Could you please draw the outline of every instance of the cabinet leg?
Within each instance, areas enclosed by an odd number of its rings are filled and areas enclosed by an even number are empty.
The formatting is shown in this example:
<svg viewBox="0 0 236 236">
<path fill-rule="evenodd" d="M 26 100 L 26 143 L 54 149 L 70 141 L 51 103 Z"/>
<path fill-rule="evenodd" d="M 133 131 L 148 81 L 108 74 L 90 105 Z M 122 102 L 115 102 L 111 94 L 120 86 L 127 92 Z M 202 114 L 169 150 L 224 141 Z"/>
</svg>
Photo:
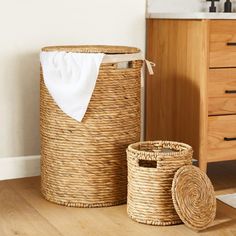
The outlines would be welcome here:
<svg viewBox="0 0 236 236">
<path fill-rule="evenodd" d="M 204 160 L 199 160 L 199 167 L 202 171 L 206 173 L 207 171 L 207 162 Z"/>
</svg>

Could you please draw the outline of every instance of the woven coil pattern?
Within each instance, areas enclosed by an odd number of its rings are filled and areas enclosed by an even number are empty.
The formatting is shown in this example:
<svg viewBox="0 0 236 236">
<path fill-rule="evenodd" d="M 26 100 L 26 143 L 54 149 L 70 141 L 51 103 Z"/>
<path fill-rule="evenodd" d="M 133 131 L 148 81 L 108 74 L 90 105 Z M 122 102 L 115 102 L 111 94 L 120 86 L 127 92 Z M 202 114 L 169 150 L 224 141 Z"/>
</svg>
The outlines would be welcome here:
<svg viewBox="0 0 236 236">
<path fill-rule="evenodd" d="M 192 164 L 192 156 L 193 152 L 190 146 L 182 143 L 165 141 L 155 141 L 153 142 L 141 142 L 130 145 L 127 150 L 128 164 L 128 215 L 133 219 L 138 222 L 153 225 L 164 225 L 162 226 L 177 224 L 182 222 L 175 210 L 172 200 L 171 190 L 172 182 L 175 173 L 180 167 Z"/>
<path fill-rule="evenodd" d="M 41 139 L 41 189 L 43 196 L 48 200 L 63 205 L 77 207 L 100 207 L 116 205 L 125 203 L 127 198 L 127 172 L 126 149 L 129 144 L 140 140 L 140 82 L 142 61 L 133 61 L 129 63 L 129 68 L 118 68 L 116 64 L 102 64 L 100 70 L 95 89 L 85 116 L 81 123 L 71 118 L 61 111 L 52 98 L 45 86 L 41 68 L 40 97 L 40 117 Z M 139 52 L 139 49 L 126 47 L 104 46 L 64 46 L 62 47 L 48 47 L 43 49 L 43 51 L 59 51 L 91 53 L 98 52 L 114 54 L 135 53 Z"/>
<path fill-rule="evenodd" d="M 214 220 L 216 213 L 216 200 L 215 196 L 214 189 L 207 175 L 198 168 L 193 166 L 181 167 L 178 171 L 177 171 L 173 182 L 172 193 L 173 200 L 176 210 L 180 217 L 183 222 L 189 227 L 195 230 L 202 230 L 208 227 Z"/>
</svg>

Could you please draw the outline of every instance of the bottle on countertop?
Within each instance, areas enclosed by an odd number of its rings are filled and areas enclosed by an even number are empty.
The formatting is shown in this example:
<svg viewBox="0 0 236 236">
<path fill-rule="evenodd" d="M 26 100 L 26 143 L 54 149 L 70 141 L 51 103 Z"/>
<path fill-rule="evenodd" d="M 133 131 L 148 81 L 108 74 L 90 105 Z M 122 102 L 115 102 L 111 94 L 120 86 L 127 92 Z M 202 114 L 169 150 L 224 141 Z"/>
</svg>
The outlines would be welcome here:
<svg viewBox="0 0 236 236">
<path fill-rule="evenodd" d="M 215 5 L 215 2 L 219 2 L 221 0 L 207 0 L 205 1 L 210 1 L 211 2 L 211 6 L 209 8 L 209 12 L 216 12 L 217 9 Z"/>
<path fill-rule="evenodd" d="M 232 12 L 232 2 L 230 0 L 226 0 L 225 4 L 224 5 L 224 12 L 227 13 Z"/>
</svg>

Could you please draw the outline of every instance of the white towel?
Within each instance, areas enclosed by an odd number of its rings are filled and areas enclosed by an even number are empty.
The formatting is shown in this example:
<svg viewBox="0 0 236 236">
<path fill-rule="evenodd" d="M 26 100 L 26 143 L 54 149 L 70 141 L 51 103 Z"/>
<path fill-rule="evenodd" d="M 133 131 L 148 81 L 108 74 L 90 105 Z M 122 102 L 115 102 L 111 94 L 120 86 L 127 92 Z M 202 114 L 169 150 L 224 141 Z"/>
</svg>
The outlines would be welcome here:
<svg viewBox="0 0 236 236">
<path fill-rule="evenodd" d="M 41 52 L 40 57 L 41 64 L 43 72 L 44 82 L 49 92 L 58 106 L 59 106 L 62 111 L 71 117 L 80 122 L 81 122 L 85 114 L 87 109 L 95 87 L 99 71 L 100 66 L 103 60 L 104 54 L 100 53 L 78 53 L 56 52 Z"/>
</svg>

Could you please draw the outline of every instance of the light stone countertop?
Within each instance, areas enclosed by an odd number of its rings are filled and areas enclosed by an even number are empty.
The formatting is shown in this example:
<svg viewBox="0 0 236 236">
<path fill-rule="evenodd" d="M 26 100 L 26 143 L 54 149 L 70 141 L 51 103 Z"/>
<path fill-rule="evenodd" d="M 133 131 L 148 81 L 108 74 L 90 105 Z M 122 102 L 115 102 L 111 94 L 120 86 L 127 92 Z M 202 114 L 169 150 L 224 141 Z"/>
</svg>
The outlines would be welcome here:
<svg viewBox="0 0 236 236">
<path fill-rule="evenodd" d="M 236 13 L 214 13 L 196 12 L 171 12 L 167 13 L 155 12 L 150 12 L 149 14 L 148 12 L 146 18 L 153 19 L 220 19 L 226 19 L 224 20 L 231 19 L 236 19 Z"/>
</svg>

